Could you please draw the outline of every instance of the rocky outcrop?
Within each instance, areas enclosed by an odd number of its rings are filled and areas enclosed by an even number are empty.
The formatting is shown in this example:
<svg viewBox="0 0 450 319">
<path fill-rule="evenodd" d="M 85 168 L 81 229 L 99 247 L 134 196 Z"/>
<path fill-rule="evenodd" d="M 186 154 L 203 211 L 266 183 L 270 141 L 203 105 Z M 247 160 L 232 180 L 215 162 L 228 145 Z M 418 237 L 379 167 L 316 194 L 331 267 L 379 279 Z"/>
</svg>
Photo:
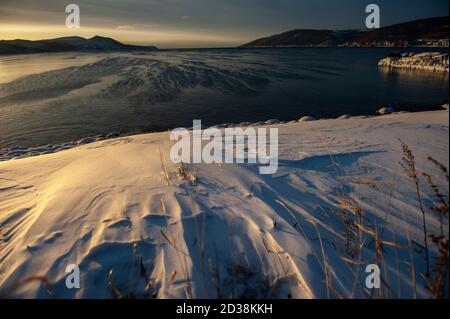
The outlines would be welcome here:
<svg viewBox="0 0 450 319">
<path fill-rule="evenodd" d="M 395 111 L 396 110 L 391 107 L 383 107 L 379 109 L 376 113 L 380 115 L 386 115 L 391 114 L 395 112 Z"/>
<path fill-rule="evenodd" d="M 317 120 L 313 117 L 309 116 L 306 116 L 302 117 L 299 121 L 300 123 L 307 122 L 315 121 Z"/>
<path fill-rule="evenodd" d="M 382 59 L 378 64 L 381 67 L 399 68 L 421 70 L 425 71 L 440 72 L 449 72 L 449 57 L 448 53 L 430 52 L 424 52 L 426 53 L 412 54 L 414 53 L 394 54 L 390 55 Z"/>
</svg>

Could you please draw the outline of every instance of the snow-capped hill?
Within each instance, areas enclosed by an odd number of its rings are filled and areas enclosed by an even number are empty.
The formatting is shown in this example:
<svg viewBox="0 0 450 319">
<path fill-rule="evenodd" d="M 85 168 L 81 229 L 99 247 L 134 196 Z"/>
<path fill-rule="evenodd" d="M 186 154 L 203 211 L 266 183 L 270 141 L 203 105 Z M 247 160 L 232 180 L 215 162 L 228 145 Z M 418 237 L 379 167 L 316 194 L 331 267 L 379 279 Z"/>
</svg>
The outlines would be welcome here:
<svg viewBox="0 0 450 319">
<path fill-rule="evenodd" d="M 137 46 L 124 44 L 111 38 L 97 36 L 87 39 L 75 36 L 73 37 L 65 37 L 53 39 L 33 41 L 23 40 L 0 41 L 0 54 L 14 54 L 37 53 L 58 52 L 81 51 L 142 51 L 157 50 L 157 48 L 153 46 Z"/>
</svg>

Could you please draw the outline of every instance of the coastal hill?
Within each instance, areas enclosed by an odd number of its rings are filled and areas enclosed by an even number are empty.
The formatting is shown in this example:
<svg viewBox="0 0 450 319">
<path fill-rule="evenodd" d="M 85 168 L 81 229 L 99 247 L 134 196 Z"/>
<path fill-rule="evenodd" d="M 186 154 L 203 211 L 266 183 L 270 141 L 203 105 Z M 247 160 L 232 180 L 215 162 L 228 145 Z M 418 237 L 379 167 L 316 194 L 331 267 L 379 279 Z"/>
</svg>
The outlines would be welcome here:
<svg viewBox="0 0 450 319">
<path fill-rule="evenodd" d="M 427 46 L 448 47 L 449 41 L 449 27 L 448 16 L 418 20 L 394 25 L 370 31 L 352 30 L 343 30 L 339 31 L 331 30 L 321 30 L 299 29 L 259 39 L 246 44 L 242 47 L 278 47 L 301 46 L 338 46 L 361 47 L 370 47 Z"/>
<path fill-rule="evenodd" d="M 94 51 L 145 51 L 157 50 L 157 48 L 153 46 L 139 46 L 123 44 L 113 39 L 99 36 L 94 36 L 94 37 L 87 39 L 80 37 L 65 37 L 52 39 L 32 41 L 26 40 L 4 40 L 0 41 L 0 54 L 15 54 L 38 53 L 58 52 L 83 51 L 91 52 Z"/>
</svg>

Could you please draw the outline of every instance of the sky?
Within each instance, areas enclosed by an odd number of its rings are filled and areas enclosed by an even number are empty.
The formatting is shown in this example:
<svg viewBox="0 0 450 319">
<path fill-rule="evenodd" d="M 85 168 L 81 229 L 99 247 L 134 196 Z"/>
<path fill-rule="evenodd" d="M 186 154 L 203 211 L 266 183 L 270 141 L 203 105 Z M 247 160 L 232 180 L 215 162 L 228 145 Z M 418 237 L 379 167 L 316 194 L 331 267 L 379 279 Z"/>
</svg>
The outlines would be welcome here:
<svg viewBox="0 0 450 319">
<path fill-rule="evenodd" d="M 368 4 L 375 3 L 381 7 L 381 22 L 382 26 L 423 18 L 449 15 L 449 0 L 220 0 L 69 0 L 0 0 L 0 40 L 23 39 L 35 40 L 65 36 L 75 36 L 91 37 L 95 35 L 107 36 L 129 44 L 154 45 L 163 48 L 224 47 L 239 45 L 261 37 L 301 28 L 316 29 L 363 29 L 366 16 L 365 9 Z M 76 3 L 81 9 L 81 27 L 77 29 L 68 29 L 65 25 L 66 16 L 65 9 L 69 3 Z"/>
</svg>

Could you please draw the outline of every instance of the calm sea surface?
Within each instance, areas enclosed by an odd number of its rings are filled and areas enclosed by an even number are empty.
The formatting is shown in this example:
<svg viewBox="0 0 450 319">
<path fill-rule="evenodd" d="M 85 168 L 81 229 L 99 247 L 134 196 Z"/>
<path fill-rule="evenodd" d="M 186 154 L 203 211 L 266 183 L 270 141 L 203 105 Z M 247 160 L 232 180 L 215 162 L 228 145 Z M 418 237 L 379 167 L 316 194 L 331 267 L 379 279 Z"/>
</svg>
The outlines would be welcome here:
<svg viewBox="0 0 450 319">
<path fill-rule="evenodd" d="M 207 125 L 226 123 L 255 122 L 271 119 L 292 120 L 308 115 L 320 118 L 333 118 L 344 114 L 357 115 L 372 114 L 382 106 L 391 106 L 399 110 L 415 111 L 433 109 L 449 100 L 449 74 L 411 71 L 395 71 L 379 68 L 376 63 L 393 49 L 302 48 L 298 49 L 242 49 L 176 50 L 142 53 L 84 54 L 73 53 L 8 56 L 0 57 L 0 148 L 15 146 L 29 146 L 61 143 L 109 132 L 155 131 L 192 126 L 192 119 L 200 119 Z M 408 49 L 408 51 L 422 52 L 427 49 Z"/>
</svg>

